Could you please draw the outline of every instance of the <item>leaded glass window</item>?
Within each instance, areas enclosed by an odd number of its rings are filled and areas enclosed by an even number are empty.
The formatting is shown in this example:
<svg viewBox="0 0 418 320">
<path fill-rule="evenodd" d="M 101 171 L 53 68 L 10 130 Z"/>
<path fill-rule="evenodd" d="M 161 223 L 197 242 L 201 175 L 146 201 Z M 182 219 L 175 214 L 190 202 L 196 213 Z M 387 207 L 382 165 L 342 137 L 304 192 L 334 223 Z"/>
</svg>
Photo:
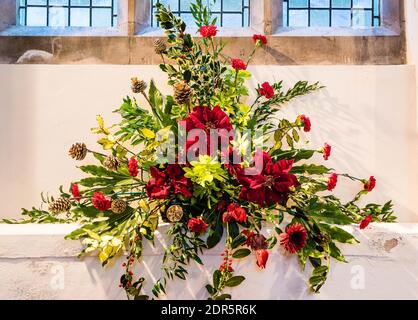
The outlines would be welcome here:
<svg viewBox="0 0 418 320">
<path fill-rule="evenodd" d="M 227 27 L 248 27 L 250 24 L 250 0 L 207 0 L 203 2 L 211 8 L 213 16 L 217 18 L 217 22 L 218 26 Z M 173 12 L 181 17 L 189 25 L 194 25 L 194 20 L 190 10 L 190 4 L 194 2 L 194 0 L 152 0 L 152 10 L 151 14 L 152 18 L 151 22 L 152 26 L 159 26 L 154 16 L 156 8 L 155 6 L 157 3 L 161 3 L 165 5 L 169 5 Z"/>
<path fill-rule="evenodd" d="M 117 0 L 18 0 L 19 20 L 20 25 L 31 26 L 49 26 L 53 27 L 64 26 L 105 27 L 117 26 Z"/>
<path fill-rule="evenodd" d="M 283 9 L 284 25 L 292 27 L 375 27 L 380 25 L 381 0 L 283 0 Z"/>
</svg>

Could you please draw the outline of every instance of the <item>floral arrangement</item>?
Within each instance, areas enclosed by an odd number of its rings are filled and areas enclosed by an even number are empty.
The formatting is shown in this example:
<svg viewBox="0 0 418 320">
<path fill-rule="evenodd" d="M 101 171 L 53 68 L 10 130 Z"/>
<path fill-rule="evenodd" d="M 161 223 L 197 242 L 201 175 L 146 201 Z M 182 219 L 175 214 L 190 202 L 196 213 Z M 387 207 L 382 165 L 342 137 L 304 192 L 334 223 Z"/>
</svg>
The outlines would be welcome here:
<svg viewBox="0 0 418 320">
<path fill-rule="evenodd" d="M 312 125 L 308 116 L 300 115 L 293 121 L 276 117 L 287 102 L 321 88 L 320 84 L 301 81 L 285 91 L 282 82 L 260 84 L 255 90 L 256 100 L 249 104 L 250 89 L 245 84 L 251 75 L 247 67 L 258 49 L 268 44 L 264 35 L 253 35 L 254 49 L 247 59 L 226 56 L 223 52 L 225 44 L 217 39 L 216 19 L 212 19 L 210 10 L 198 0 L 190 7 L 202 37 L 194 38 L 186 32 L 186 24 L 161 4 L 157 5 L 157 19 L 168 39 L 155 41 L 155 52 L 162 56 L 161 70 L 168 75 L 168 84 L 173 87 L 173 95 L 163 96 L 152 80 L 149 84 L 137 78 L 132 78 L 132 92 L 142 97 L 149 107 L 142 106 L 135 98 L 126 97 L 117 112 L 123 120 L 117 124 L 107 128 L 102 117 L 97 115 L 98 127 L 91 130 L 100 136 L 99 142 L 104 152 L 92 151 L 83 143 L 75 143 L 68 152 L 74 160 L 83 161 L 89 153 L 97 159 L 97 164 L 79 166 L 89 176 L 73 183 L 67 193 L 61 186 L 59 198 L 41 196 L 48 209 L 23 210 L 28 219 L 22 222 L 53 223 L 79 222 L 82 226 L 67 236 L 70 240 L 82 239 L 85 248 L 80 255 L 95 252 L 103 265 L 127 252 L 127 261 L 122 264 L 124 271 L 119 283 L 131 299 L 150 299 L 151 294 L 143 292 L 144 277 L 134 274 L 134 266 L 141 261 L 144 241 L 153 242 L 154 234 L 163 221 L 168 223 L 172 244 L 167 247 L 162 263 L 162 276 L 153 286 L 152 295 L 157 298 L 166 292 L 167 281 L 176 278 L 187 280 L 187 265 L 192 261 L 202 264 L 200 254 L 226 239 L 219 267 L 213 274 L 213 281 L 206 286 L 209 299 L 223 300 L 232 298 L 224 289 L 242 284 L 246 277 L 234 273 L 234 261 L 250 256 L 256 266 L 262 269 L 268 266 L 269 252 L 279 250 L 298 257 L 302 268 L 308 263 L 313 267 L 308 286 L 317 293 L 325 282 L 330 269 L 330 258 L 346 262 L 337 244 L 358 242 L 351 234 L 342 229 L 341 225 L 358 224 L 362 230 L 372 221 L 394 222 L 391 201 L 382 206 L 373 203 L 360 208 L 358 201 L 374 189 L 376 181 L 373 177 L 362 179 L 339 173 L 323 165 L 307 162 L 316 154 L 321 154 L 325 162 L 331 155 L 331 146 L 327 144 L 315 149 L 301 148 L 301 132 L 308 133 Z M 361 189 L 352 201 L 344 203 L 331 193 L 341 178 L 349 178 Z M 274 226 L 274 232 L 267 237 L 262 233 L 265 222 Z"/>
</svg>

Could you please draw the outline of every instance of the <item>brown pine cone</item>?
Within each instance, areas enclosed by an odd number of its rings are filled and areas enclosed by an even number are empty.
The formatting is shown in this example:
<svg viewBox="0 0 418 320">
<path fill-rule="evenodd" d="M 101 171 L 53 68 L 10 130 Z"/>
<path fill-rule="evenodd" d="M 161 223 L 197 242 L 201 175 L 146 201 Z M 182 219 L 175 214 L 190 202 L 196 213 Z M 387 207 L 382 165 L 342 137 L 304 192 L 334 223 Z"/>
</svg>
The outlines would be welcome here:
<svg viewBox="0 0 418 320">
<path fill-rule="evenodd" d="M 109 156 L 107 156 L 103 163 L 103 166 L 107 169 L 112 171 L 116 171 L 117 170 L 119 166 L 119 162 L 117 158 L 111 155 Z"/>
<path fill-rule="evenodd" d="M 80 161 L 85 159 L 87 153 L 87 149 L 85 144 L 83 143 L 75 143 L 77 144 L 73 144 L 69 150 L 69 155 L 74 159 Z"/>
<path fill-rule="evenodd" d="M 192 94 L 192 90 L 188 85 L 187 83 L 183 82 L 179 82 L 174 85 L 174 98 L 176 102 L 180 105 L 187 104 L 185 105 L 189 104 Z"/>
<path fill-rule="evenodd" d="M 124 200 L 116 199 L 111 202 L 111 211 L 116 214 L 120 214 L 124 212 L 125 212 L 126 208 L 127 208 L 127 204 Z"/>
<path fill-rule="evenodd" d="M 156 41 L 155 39 L 154 45 L 155 53 L 160 55 L 164 53 L 167 49 L 167 46 L 164 40 L 158 39 Z"/>
<path fill-rule="evenodd" d="M 56 214 L 57 214 L 69 211 L 71 208 L 71 203 L 69 199 L 61 197 L 54 201 L 50 203 L 49 202 L 49 207 L 48 209 L 51 213 Z"/>
<path fill-rule="evenodd" d="M 140 80 L 136 77 L 132 77 L 134 78 L 131 78 L 131 88 L 134 94 L 135 93 L 142 93 L 146 90 L 147 86 L 146 82 L 142 80 Z"/>
</svg>

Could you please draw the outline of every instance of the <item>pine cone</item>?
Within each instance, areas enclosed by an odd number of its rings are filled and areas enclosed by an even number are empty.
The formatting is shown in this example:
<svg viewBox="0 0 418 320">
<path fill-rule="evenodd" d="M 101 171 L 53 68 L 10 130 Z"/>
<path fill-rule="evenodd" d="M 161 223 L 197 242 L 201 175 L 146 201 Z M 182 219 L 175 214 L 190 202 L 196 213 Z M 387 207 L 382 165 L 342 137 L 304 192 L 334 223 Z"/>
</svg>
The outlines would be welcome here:
<svg viewBox="0 0 418 320">
<path fill-rule="evenodd" d="M 119 162 L 117 158 L 113 156 L 109 155 L 111 156 L 106 157 L 106 158 L 103 163 L 103 166 L 107 169 L 112 171 L 116 171 L 117 170 L 119 166 Z"/>
<path fill-rule="evenodd" d="M 184 82 L 179 82 L 174 85 L 174 98 L 177 103 L 181 105 L 185 104 L 189 104 L 191 97 L 192 93 L 192 89 Z"/>
<path fill-rule="evenodd" d="M 155 53 L 160 55 L 164 53 L 167 49 L 167 46 L 164 40 L 158 39 L 156 41 L 155 39 L 154 45 Z"/>
<path fill-rule="evenodd" d="M 61 197 L 54 201 L 49 204 L 49 208 L 48 209 L 51 213 L 56 214 L 57 214 L 69 211 L 71 208 L 71 203 L 69 199 Z"/>
<path fill-rule="evenodd" d="M 75 143 L 77 144 L 73 144 L 69 150 L 69 154 L 72 158 L 80 161 L 82 160 L 86 157 L 87 151 L 86 145 L 83 143 Z"/>
<path fill-rule="evenodd" d="M 146 90 L 147 86 L 146 82 L 142 81 L 144 80 L 140 80 L 136 77 L 132 77 L 134 78 L 131 78 L 131 88 L 134 94 L 135 93 L 142 93 Z"/>
<path fill-rule="evenodd" d="M 111 211 L 116 214 L 120 214 L 124 212 L 125 212 L 126 208 L 127 208 L 127 204 L 125 201 L 118 199 L 111 201 Z"/>
</svg>

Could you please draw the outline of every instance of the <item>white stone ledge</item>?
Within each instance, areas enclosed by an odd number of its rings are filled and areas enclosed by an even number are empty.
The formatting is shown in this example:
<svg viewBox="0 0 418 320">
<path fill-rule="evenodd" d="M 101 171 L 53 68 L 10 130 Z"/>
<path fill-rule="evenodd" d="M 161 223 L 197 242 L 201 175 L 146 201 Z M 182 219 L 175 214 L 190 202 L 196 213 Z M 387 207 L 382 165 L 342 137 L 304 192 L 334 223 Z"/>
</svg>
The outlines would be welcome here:
<svg viewBox="0 0 418 320">
<path fill-rule="evenodd" d="M 329 279 L 319 295 L 313 295 L 305 288 L 309 270 L 301 272 L 296 258 L 283 255 L 280 249 L 274 249 L 271 253 L 266 269 L 262 271 L 255 266 L 254 256 L 234 263 L 237 273 L 248 277 L 240 287 L 231 290 L 234 299 L 418 299 L 418 224 L 373 224 L 367 229 L 362 231 L 354 226 L 345 228 L 353 233 L 362 243 L 355 245 L 341 245 L 349 264 L 333 262 Z M 124 260 L 124 256 L 113 265 L 103 269 L 95 257 L 87 257 L 81 260 L 76 258 L 81 248 L 80 242 L 64 240 L 64 236 L 75 229 L 78 225 L 0 225 L 0 299 L 125 299 L 125 294 L 117 286 L 122 270 L 120 263 Z M 170 299 L 206 299 L 206 292 L 203 288 L 210 278 L 213 271 L 219 264 L 221 259 L 219 255 L 224 246 L 220 245 L 212 250 L 206 251 L 202 258 L 204 266 L 192 263 L 189 268 L 188 282 L 178 280 L 170 283 L 168 289 Z M 138 267 L 138 271 L 148 279 L 146 290 L 150 293 L 151 279 L 155 280 L 160 277 L 160 267 L 163 251 L 168 240 L 165 234 L 156 233 L 155 248 L 146 243 L 144 250 L 145 261 Z M 364 279 L 364 287 L 358 287 L 357 277 Z M 59 286 L 59 279 L 63 278 L 63 287 Z M 168 227 L 162 225 L 161 232 Z"/>
</svg>

